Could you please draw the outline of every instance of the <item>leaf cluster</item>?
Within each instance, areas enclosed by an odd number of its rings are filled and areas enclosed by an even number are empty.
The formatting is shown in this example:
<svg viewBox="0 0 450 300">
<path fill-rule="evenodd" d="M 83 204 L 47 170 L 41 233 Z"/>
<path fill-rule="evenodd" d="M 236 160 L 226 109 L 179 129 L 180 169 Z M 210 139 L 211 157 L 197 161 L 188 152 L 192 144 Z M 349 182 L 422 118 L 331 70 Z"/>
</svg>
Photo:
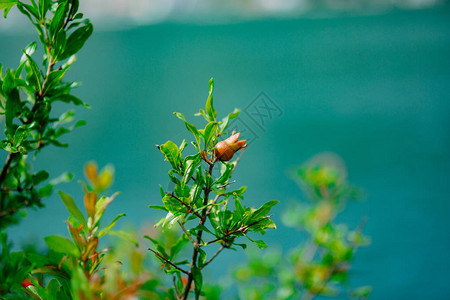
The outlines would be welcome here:
<svg viewBox="0 0 450 300">
<path fill-rule="evenodd" d="M 37 154 L 45 147 L 49 145 L 64 147 L 69 146 L 61 140 L 62 136 L 79 126 L 85 125 L 85 121 L 79 121 L 73 124 L 74 116 L 74 111 L 70 110 L 58 116 L 52 116 L 52 108 L 56 102 L 61 102 L 88 107 L 82 100 L 72 94 L 72 89 L 79 86 L 79 82 L 63 80 L 76 58 L 75 55 L 83 46 L 93 31 L 93 27 L 89 20 L 83 18 L 83 14 L 78 12 L 79 0 L 61 0 L 57 1 L 41 0 L 37 2 L 33 0 L 29 3 L 18 1 L 3 0 L 0 4 L 0 9 L 4 9 L 5 18 L 12 6 L 17 6 L 18 10 L 27 17 L 37 31 L 44 55 L 39 63 L 34 55 L 39 45 L 35 40 L 22 50 L 23 54 L 16 69 L 4 69 L 0 63 L 0 115 L 4 115 L 5 123 L 4 137 L 0 141 L 0 147 L 8 153 L 5 163 L 0 173 L 0 190 L 1 194 L 0 211 L 0 229 L 6 228 L 10 224 L 17 222 L 16 213 L 25 207 L 42 207 L 41 199 L 51 194 L 53 184 L 48 184 L 44 187 L 38 189 L 36 185 L 48 179 L 49 175 L 46 171 L 32 172 L 32 168 L 26 162 L 27 156 L 31 153 Z"/>
<path fill-rule="evenodd" d="M 205 107 L 197 115 L 203 117 L 207 123 L 204 128 L 199 129 L 186 119 L 183 114 L 177 112 L 173 113 L 183 121 L 186 128 L 193 136 L 193 154 L 185 154 L 188 143 L 184 139 L 179 146 L 172 141 L 168 141 L 158 147 L 171 167 L 168 173 L 173 190 L 160 189 L 163 206 L 150 205 L 151 208 L 163 210 L 167 215 L 156 224 L 164 229 L 175 225 L 181 227 L 184 233 L 180 236 L 178 242 L 173 245 L 169 252 L 165 251 L 165 247 L 158 240 L 148 237 L 156 249 L 150 249 L 161 262 L 166 273 L 177 277 L 174 286 L 175 292 L 180 299 L 186 299 L 193 281 L 196 298 L 200 295 L 203 281 L 201 271 L 208 264 L 224 249 L 234 249 L 235 245 L 246 249 L 246 244 L 236 242 L 237 238 L 244 236 L 261 248 L 268 247 L 264 241 L 252 239 L 248 234 L 252 232 L 264 235 L 267 229 L 276 228 L 269 215 L 271 209 L 278 201 L 273 200 L 265 203 L 260 208 L 254 208 L 243 205 L 245 186 L 235 189 L 230 188 L 234 183 L 231 179 L 238 161 L 219 161 L 215 155 L 214 149 L 221 136 L 225 136 L 229 120 L 237 117 L 239 113 L 237 109 L 221 120 L 217 121 L 217 112 L 214 108 L 213 101 L 214 82 L 211 78 L 209 85 L 209 92 Z M 190 262 L 186 259 L 177 258 L 181 250 L 191 241 L 193 251 L 193 257 Z M 204 248 L 212 244 L 219 244 L 220 248 L 216 253 L 208 258 Z M 213 172 L 215 166 L 219 169 L 217 174 Z M 186 285 L 183 282 L 183 277 L 187 275 Z M 187 270 L 184 265 L 190 266 Z"/>
</svg>

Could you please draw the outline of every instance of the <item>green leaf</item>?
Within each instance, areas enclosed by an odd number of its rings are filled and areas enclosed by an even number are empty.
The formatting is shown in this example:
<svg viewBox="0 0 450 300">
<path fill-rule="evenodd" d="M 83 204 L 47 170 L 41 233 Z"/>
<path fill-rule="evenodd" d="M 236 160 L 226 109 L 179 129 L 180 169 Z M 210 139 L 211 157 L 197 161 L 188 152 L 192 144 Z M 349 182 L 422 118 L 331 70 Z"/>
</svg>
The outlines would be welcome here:
<svg viewBox="0 0 450 300">
<path fill-rule="evenodd" d="M 222 119 L 222 123 L 220 125 L 220 131 L 223 132 L 228 126 L 230 120 L 235 118 L 240 114 L 240 110 L 236 108 L 235 108 L 233 112 L 231 113 L 226 117 Z"/>
<path fill-rule="evenodd" d="M 200 270 L 195 266 L 193 266 L 192 271 L 195 287 L 195 295 L 196 299 L 199 299 L 200 293 L 202 288 L 203 282 L 202 274 Z"/>
<path fill-rule="evenodd" d="M 28 135 L 27 127 L 23 125 L 21 126 L 20 126 L 16 129 L 13 140 L 13 144 L 15 147 L 19 147 L 22 143 L 24 141 L 27 139 Z"/>
<path fill-rule="evenodd" d="M 48 236 L 44 238 L 45 242 L 50 249 L 56 252 L 60 253 L 67 254 L 74 257 L 78 257 L 80 254 L 79 250 L 76 245 L 66 238 L 65 238 L 58 236 L 54 235 L 52 236 Z"/>
<path fill-rule="evenodd" d="M 169 162 L 174 169 L 179 169 L 181 161 L 181 153 L 177 145 L 171 141 L 169 140 L 164 144 L 160 145 L 160 150 L 165 156 L 165 160 L 169 161 Z"/>
<path fill-rule="evenodd" d="M 38 190 L 38 194 L 40 198 L 42 198 L 47 197 L 51 195 L 53 190 L 53 185 L 49 184 L 46 185 Z"/>
<path fill-rule="evenodd" d="M 47 78 L 46 84 L 44 88 L 44 93 L 51 90 L 58 85 L 59 85 L 66 71 L 67 70 L 55 70 L 50 73 Z"/>
<path fill-rule="evenodd" d="M 213 98 L 214 80 L 212 77 L 209 82 L 209 94 L 205 107 L 205 111 L 208 116 L 210 121 L 214 121 L 216 120 L 217 112 L 214 108 L 213 105 Z"/>
<path fill-rule="evenodd" d="M 91 35 L 93 31 L 93 26 L 90 22 L 88 24 L 79 28 L 72 33 L 69 37 L 67 41 L 65 50 L 59 59 L 63 60 L 78 52 L 84 45 L 87 40 Z"/>
<path fill-rule="evenodd" d="M 170 259 L 172 260 L 182 249 L 189 241 L 189 240 L 186 235 L 187 234 L 183 234 L 178 240 L 170 249 Z"/>
<path fill-rule="evenodd" d="M 18 8 L 20 11 L 26 15 L 27 15 L 31 14 L 36 20 L 40 20 L 40 18 L 38 10 L 34 7 L 30 5 L 17 1 Z M 32 21 L 34 23 L 33 21 L 30 15 L 30 21 Z"/>
<path fill-rule="evenodd" d="M 171 195 L 170 194 L 166 194 L 163 198 L 162 200 L 165 207 L 171 212 L 176 216 L 180 214 L 178 213 L 185 213 L 187 212 L 187 208 L 182 204 L 181 204 L 179 200 L 175 198 Z M 182 200 L 184 199 L 179 199 Z"/>
<path fill-rule="evenodd" d="M 269 246 L 262 240 L 258 240 L 253 242 L 257 245 L 258 248 L 263 249 L 267 248 Z"/>
<path fill-rule="evenodd" d="M 39 8 L 40 14 L 42 18 L 43 20 L 49 8 L 50 0 L 39 0 Z"/>
<path fill-rule="evenodd" d="M 66 2 L 61 2 L 58 6 L 54 15 L 51 22 L 50 27 L 51 32 L 53 32 L 53 39 L 56 35 L 56 34 L 63 25 L 65 20 L 66 8 Z"/>
<path fill-rule="evenodd" d="M 14 87 L 14 74 L 11 72 L 7 72 L 3 84 L 3 90 L 7 97 L 5 112 L 5 120 L 6 132 L 7 136 L 11 139 L 15 132 L 13 122 L 16 116 L 21 110 L 21 103 L 18 91 Z"/>
<path fill-rule="evenodd" d="M 354 289 L 350 292 L 350 296 L 354 298 L 368 299 L 368 298 L 372 292 L 372 287 L 370 286 L 362 286 Z"/>
<path fill-rule="evenodd" d="M 259 220 L 260 219 L 267 216 L 273 206 L 280 202 L 276 200 L 271 200 L 262 205 L 260 208 L 253 212 L 249 221 L 248 222 L 248 223 Z"/>
<path fill-rule="evenodd" d="M 85 219 L 83 215 L 76 205 L 72 197 L 59 190 L 59 194 L 62 200 L 70 214 L 74 217 L 82 224 L 84 228 L 87 228 L 87 224 Z"/>
<path fill-rule="evenodd" d="M 196 140 L 198 146 L 200 146 L 200 134 L 197 128 L 192 124 L 186 121 L 184 115 L 178 112 L 174 112 L 175 115 L 180 119 L 184 121 L 186 127 L 194 136 Z M 198 150 L 200 150 L 199 148 Z"/>
<path fill-rule="evenodd" d="M 38 174 L 33 175 L 33 185 L 36 185 L 48 179 L 49 177 L 49 173 L 47 171 L 43 170 L 37 173 Z"/>
<path fill-rule="evenodd" d="M 111 223 L 106 227 L 100 231 L 98 237 L 100 238 L 109 232 L 115 225 L 120 218 L 126 216 L 126 214 L 124 213 L 120 213 L 122 214 L 117 215 Z"/>
<path fill-rule="evenodd" d="M 216 130 L 218 126 L 218 123 L 214 121 L 208 123 L 203 131 L 203 135 L 205 142 L 205 146 L 211 148 L 212 148 L 213 145 L 211 143 L 216 136 Z"/>
<path fill-rule="evenodd" d="M 47 294 L 48 300 L 58 300 L 58 298 L 61 287 L 56 279 L 52 278 L 54 279 L 51 279 L 47 286 Z"/>
<path fill-rule="evenodd" d="M 19 1 L 16 0 L 0 0 L 0 9 L 4 9 L 4 13 L 3 14 L 4 18 L 6 18 L 8 13 L 13 6 Z"/>
<path fill-rule="evenodd" d="M 135 237 L 131 234 L 127 232 L 123 231 L 110 230 L 108 233 L 110 235 L 116 236 L 128 241 L 135 245 L 137 247 L 139 247 L 139 244 Z"/>
<path fill-rule="evenodd" d="M 245 211 L 241 204 L 241 203 L 238 197 L 235 197 L 235 205 L 236 211 L 238 215 L 240 218 L 241 219 L 242 219 Z"/>
<path fill-rule="evenodd" d="M 31 68 L 32 72 L 31 76 L 34 77 L 35 80 L 37 85 L 39 85 L 36 87 L 40 90 L 38 91 L 41 92 L 43 88 L 43 84 L 41 74 L 37 64 L 31 57 L 30 55 L 29 55 L 23 50 L 28 60 L 28 62 Z"/>
<path fill-rule="evenodd" d="M 95 208 L 96 211 L 94 219 L 94 224 L 98 222 L 102 217 L 106 209 L 109 205 L 115 198 L 120 193 L 115 193 L 110 197 L 102 196 L 97 202 L 95 206 L 96 210 Z"/>
<path fill-rule="evenodd" d="M 169 256 L 166 252 L 163 245 L 158 241 L 154 239 L 147 235 L 146 235 L 143 237 L 151 241 L 157 249 L 157 250 L 164 258 L 168 259 L 169 257 Z"/>
<path fill-rule="evenodd" d="M 57 185 L 61 183 L 66 183 L 70 182 L 73 178 L 74 177 L 73 173 L 69 172 L 64 172 L 59 176 L 51 180 L 50 183 L 52 185 Z"/>
<path fill-rule="evenodd" d="M 160 210 L 162 210 L 168 212 L 167 208 L 163 206 L 155 205 L 149 205 L 149 208 Z"/>
</svg>

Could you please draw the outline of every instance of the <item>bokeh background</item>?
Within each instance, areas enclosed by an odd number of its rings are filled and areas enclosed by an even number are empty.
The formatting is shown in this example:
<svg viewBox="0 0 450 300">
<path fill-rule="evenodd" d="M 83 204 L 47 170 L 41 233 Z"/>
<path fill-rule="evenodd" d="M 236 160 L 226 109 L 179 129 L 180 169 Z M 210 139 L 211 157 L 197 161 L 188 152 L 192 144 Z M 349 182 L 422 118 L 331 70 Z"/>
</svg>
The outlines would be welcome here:
<svg viewBox="0 0 450 300">
<path fill-rule="evenodd" d="M 141 228 L 151 225 L 162 215 L 146 207 L 160 202 L 158 183 L 167 186 L 168 165 L 154 145 L 170 139 L 179 144 L 184 136 L 184 126 L 171 112 L 180 111 L 191 119 L 206 100 L 209 77 L 215 77 L 215 105 L 222 117 L 236 107 L 244 109 L 262 92 L 281 109 L 260 127 L 245 112 L 240 119 L 255 138 L 246 151 L 235 174 L 240 183 L 248 186 L 246 201 L 249 206 L 273 199 L 282 201 L 274 210 L 278 230 L 268 232 L 265 239 L 271 246 L 288 250 L 296 244 L 297 231 L 283 226 L 280 217 L 289 203 L 305 199 L 295 182 L 288 178 L 289 170 L 322 151 L 332 151 L 341 156 L 347 164 L 350 181 L 362 187 L 367 194 L 364 202 L 351 204 L 339 220 L 355 227 L 363 215 L 369 218 L 364 232 L 373 239 L 371 246 L 359 250 L 354 266 L 351 285 L 373 285 L 373 299 L 447 299 L 450 295 L 448 280 L 450 240 L 450 7 L 446 1 L 419 0 L 398 1 L 339 0 L 167 1 L 84 0 L 80 6 L 97 28 L 71 69 L 70 78 L 84 83 L 75 93 L 93 107 L 89 110 L 77 109 L 78 118 L 87 120 L 88 126 L 77 129 L 65 138 L 71 143 L 68 149 L 50 148 L 39 155 L 35 163 L 37 169 L 47 168 L 54 177 L 69 169 L 81 180 L 83 164 L 95 159 L 101 166 L 112 162 L 116 169 L 115 189 L 123 192 L 109 210 L 109 218 L 123 211 L 128 216 L 119 223 Z M 8 231 L 17 246 L 30 241 L 40 243 L 42 237 L 52 234 L 66 234 L 64 220 L 68 215 L 56 194 L 46 200 L 47 208 L 30 212 L 23 222 Z M 16 67 L 24 47 L 36 36 L 24 18 L 13 11 L 7 21 L 0 20 L 0 60 L 5 67 Z M 225 252 L 210 269 L 212 277 L 220 277 L 231 262 L 242 263 L 246 257 Z M 81 199 L 81 189 L 75 181 L 58 187 Z M 61 106 L 54 109 L 59 113 L 65 107 Z"/>
</svg>

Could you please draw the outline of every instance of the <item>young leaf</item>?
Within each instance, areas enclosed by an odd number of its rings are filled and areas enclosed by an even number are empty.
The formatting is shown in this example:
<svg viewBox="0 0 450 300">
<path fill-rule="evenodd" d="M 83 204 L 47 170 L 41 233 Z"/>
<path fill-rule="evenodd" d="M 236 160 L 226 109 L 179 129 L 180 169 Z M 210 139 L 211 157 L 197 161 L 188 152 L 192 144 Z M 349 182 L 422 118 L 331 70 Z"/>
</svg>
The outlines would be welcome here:
<svg viewBox="0 0 450 300">
<path fill-rule="evenodd" d="M 181 161 L 181 153 L 177 145 L 171 141 L 167 141 L 166 143 L 161 145 L 160 147 L 160 151 L 165 155 L 165 159 L 171 164 L 172 168 L 176 169 L 180 169 L 179 168 Z"/>
<path fill-rule="evenodd" d="M 185 117 L 183 114 L 176 112 L 173 113 L 180 119 L 184 121 L 186 127 L 194 136 L 196 140 L 198 146 L 200 146 L 200 133 L 199 133 L 197 128 L 192 124 L 186 121 Z"/>
<path fill-rule="evenodd" d="M 109 232 L 115 225 L 120 218 L 126 216 L 126 214 L 124 213 L 120 213 L 122 214 L 117 215 L 111 223 L 106 227 L 100 231 L 98 237 L 100 238 Z"/>
<path fill-rule="evenodd" d="M 208 116 L 210 121 L 214 121 L 216 120 L 217 112 L 214 108 L 213 105 L 213 94 L 214 84 L 214 80 L 212 77 L 209 82 L 209 94 L 205 107 L 205 111 Z"/>
<path fill-rule="evenodd" d="M 222 123 L 220 125 L 220 132 L 223 132 L 228 126 L 230 120 L 235 118 L 240 114 L 240 110 L 236 108 L 235 109 L 235 110 L 226 117 L 223 120 L 222 118 Z"/>
<path fill-rule="evenodd" d="M 15 0 L 0 0 L 0 10 L 3 9 L 4 11 L 3 15 L 5 19 L 6 18 L 8 13 L 13 6 L 19 1 Z"/>
<path fill-rule="evenodd" d="M 77 257 L 80 255 L 79 249 L 69 240 L 65 238 L 58 236 L 53 235 L 55 236 L 48 236 L 44 238 L 45 242 L 51 250 L 52 250 L 59 253 L 67 254 L 72 256 Z"/>
<path fill-rule="evenodd" d="M 84 228 L 87 228 L 87 224 L 85 219 L 83 215 L 76 205 L 72 197 L 59 190 L 59 194 L 62 200 L 70 214 L 74 217 L 82 224 Z"/>
</svg>

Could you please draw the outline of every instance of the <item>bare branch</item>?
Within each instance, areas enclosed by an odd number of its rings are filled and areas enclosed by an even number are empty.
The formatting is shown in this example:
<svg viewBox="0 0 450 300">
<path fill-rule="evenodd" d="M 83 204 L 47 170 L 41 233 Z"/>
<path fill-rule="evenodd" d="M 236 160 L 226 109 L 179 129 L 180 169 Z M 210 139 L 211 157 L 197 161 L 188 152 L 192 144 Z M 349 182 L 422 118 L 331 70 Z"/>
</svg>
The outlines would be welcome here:
<svg viewBox="0 0 450 300">
<path fill-rule="evenodd" d="M 208 264 L 214 260 L 214 258 L 218 256 L 218 255 L 225 247 L 223 244 L 214 255 L 200 268 L 200 270 L 207 266 Z"/>
<path fill-rule="evenodd" d="M 148 248 L 148 250 L 152 251 L 155 255 L 162 259 L 165 263 L 167 263 L 176 269 L 186 274 L 189 274 L 189 272 L 179 267 L 173 263 L 169 260 L 164 257 L 158 252 L 153 250 L 154 249 Z"/>
<path fill-rule="evenodd" d="M 194 240 L 185 228 L 182 222 L 178 221 L 178 223 L 184 232 L 188 237 L 190 240 L 194 245 L 196 244 Z"/>
</svg>

